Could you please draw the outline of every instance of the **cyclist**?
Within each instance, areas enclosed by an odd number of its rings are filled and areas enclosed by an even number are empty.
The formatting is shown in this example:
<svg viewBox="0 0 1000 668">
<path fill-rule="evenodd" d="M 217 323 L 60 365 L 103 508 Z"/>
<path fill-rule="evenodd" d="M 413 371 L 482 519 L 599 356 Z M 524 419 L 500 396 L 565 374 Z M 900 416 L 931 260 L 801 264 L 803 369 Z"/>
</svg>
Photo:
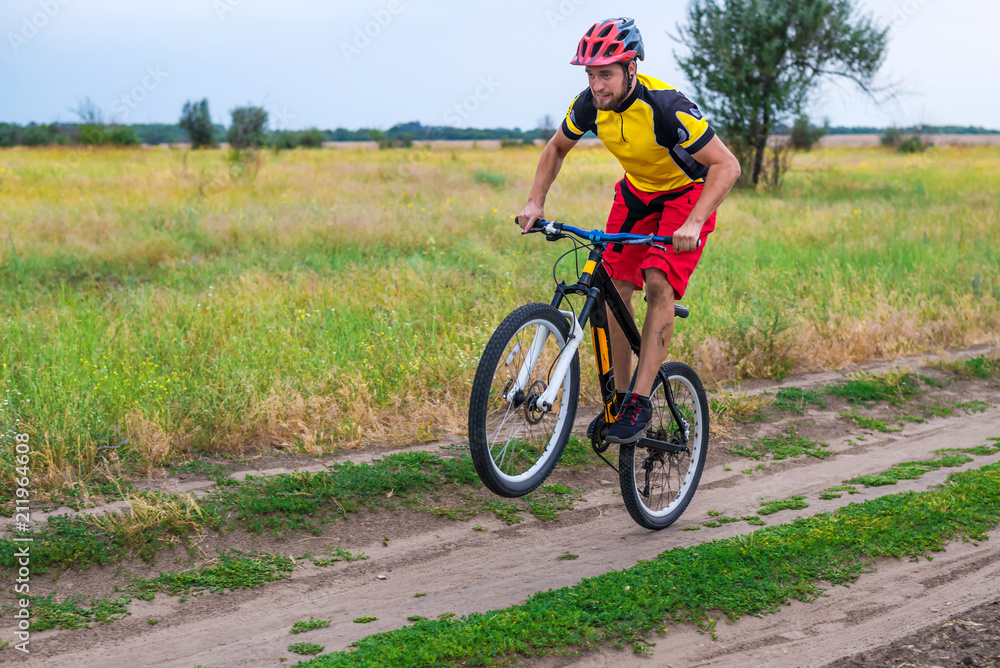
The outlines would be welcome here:
<svg viewBox="0 0 1000 668">
<path fill-rule="evenodd" d="M 613 245 L 603 258 L 618 289 L 633 315 L 632 294 L 646 287 L 647 310 L 633 393 L 626 398 L 632 366 L 631 348 L 616 320 L 609 314 L 610 342 L 618 402 L 623 404 L 605 439 L 622 445 L 639 441 L 653 418 L 649 396 L 657 373 L 666 356 L 673 329 L 674 301 L 682 297 L 708 237 L 715 227 L 715 210 L 728 194 L 740 174 L 739 162 L 713 131 L 697 107 L 677 89 L 647 75 L 637 74 L 637 60 L 645 59 L 642 38 L 632 18 L 619 18 L 597 21 L 581 39 L 571 64 L 585 67 L 590 85 L 573 100 L 561 125 L 542 153 L 528 200 L 517 219 L 524 232 L 544 217 L 544 200 L 566 156 L 588 130 L 595 134 L 626 170 L 618 184 L 606 227 L 609 233 L 673 235 L 673 248 L 666 250 L 636 245 Z"/>
</svg>

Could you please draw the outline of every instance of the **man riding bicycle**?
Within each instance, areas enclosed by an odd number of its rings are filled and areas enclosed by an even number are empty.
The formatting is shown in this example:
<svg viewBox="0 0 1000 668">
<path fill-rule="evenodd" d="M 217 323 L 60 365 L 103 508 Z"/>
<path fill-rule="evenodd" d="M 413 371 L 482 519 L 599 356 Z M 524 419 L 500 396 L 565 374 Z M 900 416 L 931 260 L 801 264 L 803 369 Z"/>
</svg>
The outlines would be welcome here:
<svg viewBox="0 0 1000 668">
<path fill-rule="evenodd" d="M 664 362 L 673 330 L 674 301 L 682 297 L 703 250 L 705 240 L 715 226 L 715 212 L 741 173 L 739 162 L 716 135 L 697 107 L 675 88 L 649 76 L 637 74 L 637 60 L 645 59 L 642 38 L 632 18 L 603 19 L 592 26 L 580 41 L 572 64 L 585 66 L 590 85 L 573 100 L 563 123 L 542 152 L 529 199 L 517 219 L 523 233 L 544 217 L 544 201 L 565 157 L 589 129 L 596 135 L 626 170 L 618 184 L 606 231 L 674 237 L 672 250 L 638 245 L 612 245 L 603 258 L 617 288 L 633 315 L 632 294 L 646 286 L 647 313 L 642 332 L 642 342 L 634 388 L 626 400 L 632 362 L 630 345 L 615 318 L 609 316 L 610 344 L 614 373 L 619 411 L 617 420 L 608 428 L 606 441 L 625 445 L 640 440 L 653 418 L 649 396 L 660 365 Z"/>
</svg>

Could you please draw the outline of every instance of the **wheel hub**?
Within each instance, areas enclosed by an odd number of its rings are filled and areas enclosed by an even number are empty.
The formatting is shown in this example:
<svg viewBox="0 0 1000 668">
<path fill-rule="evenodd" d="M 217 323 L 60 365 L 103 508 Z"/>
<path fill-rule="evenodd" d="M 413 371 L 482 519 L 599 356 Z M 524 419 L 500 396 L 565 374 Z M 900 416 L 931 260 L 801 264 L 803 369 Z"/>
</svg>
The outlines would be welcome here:
<svg viewBox="0 0 1000 668">
<path fill-rule="evenodd" d="M 525 419 L 528 423 L 533 425 L 539 423 L 544 417 L 546 412 L 537 406 L 537 402 L 547 387 L 544 381 L 538 380 L 528 387 L 525 394 L 524 409 Z"/>
</svg>

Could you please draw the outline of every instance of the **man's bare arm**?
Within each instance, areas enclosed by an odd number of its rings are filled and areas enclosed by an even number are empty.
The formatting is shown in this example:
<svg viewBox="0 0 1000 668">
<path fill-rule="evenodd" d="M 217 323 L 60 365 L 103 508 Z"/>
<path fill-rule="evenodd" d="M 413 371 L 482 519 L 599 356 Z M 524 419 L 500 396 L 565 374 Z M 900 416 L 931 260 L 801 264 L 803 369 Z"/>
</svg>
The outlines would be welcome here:
<svg viewBox="0 0 1000 668">
<path fill-rule="evenodd" d="M 578 141 L 570 138 L 563 133 L 561 129 L 557 129 L 553 136 L 546 145 L 540 158 L 530 195 L 527 203 L 518 216 L 517 221 L 523 231 L 529 229 L 536 221 L 544 219 L 544 203 L 549 190 L 559 171 L 565 157 Z"/>
<path fill-rule="evenodd" d="M 685 223 L 673 235 L 673 246 L 678 251 L 695 250 L 702 226 L 724 200 L 741 174 L 741 170 L 739 162 L 718 136 L 714 136 L 706 146 L 691 156 L 709 168 L 702 194 Z"/>
</svg>

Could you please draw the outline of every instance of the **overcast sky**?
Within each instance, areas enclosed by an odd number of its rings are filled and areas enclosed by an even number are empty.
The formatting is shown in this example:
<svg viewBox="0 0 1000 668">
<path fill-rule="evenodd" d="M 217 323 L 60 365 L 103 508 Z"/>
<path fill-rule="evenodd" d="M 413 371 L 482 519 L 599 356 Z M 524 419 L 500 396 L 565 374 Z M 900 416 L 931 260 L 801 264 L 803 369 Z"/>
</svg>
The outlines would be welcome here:
<svg viewBox="0 0 1000 668">
<path fill-rule="evenodd" d="M 573 96 L 587 85 L 583 69 L 568 65 L 580 36 L 594 21 L 611 16 L 633 16 L 644 36 L 647 56 L 639 69 L 695 95 L 674 61 L 679 46 L 668 35 L 684 17 L 685 0 L 605 2 L 598 0 L 483 0 L 479 2 L 397 0 L 0 0 L 0 121 L 24 123 L 77 120 L 70 109 L 88 95 L 110 119 L 125 123 L 176 122 L 185 100 L 208 97 L 214 121 L 228 124 L 230 109 L 249 103 L 267 108 L 274 128 L 390 127 L 398 122 L 419 121 L 426 125 L 533 128 L 545 113 L 560 119 Z M 816 120 L 827 116 L 834 125 L 947 124 L 1000 127 L 1000 35 L 1000 1 L 964 0 L 959 11 L 947 0 L 862 0 L 862 7 L 891 28 L 888 58 L 880 78 L 905 92 L 894 101 L 873 104 L 846 84 L 824 86 L 809 110 Z"/>
</svg>

